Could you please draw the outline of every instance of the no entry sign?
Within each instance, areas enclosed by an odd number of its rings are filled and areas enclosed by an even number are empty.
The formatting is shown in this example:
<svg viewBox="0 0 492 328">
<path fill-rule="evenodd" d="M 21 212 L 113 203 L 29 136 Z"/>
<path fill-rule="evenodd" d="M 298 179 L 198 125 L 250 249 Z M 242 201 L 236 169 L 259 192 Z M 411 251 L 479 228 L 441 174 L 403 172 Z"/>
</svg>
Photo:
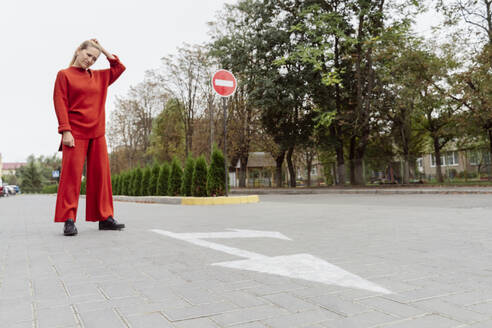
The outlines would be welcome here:
<svg viewBox="0 0 492 328">
<path fill-rule="evenodd" d="M 237 81 L 233 74 L 227 70 L 221 69 L 214 73 L 212 80 L 212 86 L 214 90 L 219 96 L 224 97 L 228 97 L 234 94 L 237 86 Z"/>
</svg>

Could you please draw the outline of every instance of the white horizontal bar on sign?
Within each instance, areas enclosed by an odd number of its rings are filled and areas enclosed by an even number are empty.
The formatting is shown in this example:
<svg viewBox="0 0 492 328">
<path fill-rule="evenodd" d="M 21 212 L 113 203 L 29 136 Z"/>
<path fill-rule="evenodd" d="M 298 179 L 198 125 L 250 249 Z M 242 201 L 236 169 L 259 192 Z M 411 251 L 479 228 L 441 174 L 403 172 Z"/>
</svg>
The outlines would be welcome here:
<svg viewBox="0 0 492 328">
<path fill-rule="evenodd" d="M 215 85 L 217 86 L 230 87 L 234 87 L 234 82 L 230 80 L 226 80 L 216 79 L 215 81 Z"/>
</svg>

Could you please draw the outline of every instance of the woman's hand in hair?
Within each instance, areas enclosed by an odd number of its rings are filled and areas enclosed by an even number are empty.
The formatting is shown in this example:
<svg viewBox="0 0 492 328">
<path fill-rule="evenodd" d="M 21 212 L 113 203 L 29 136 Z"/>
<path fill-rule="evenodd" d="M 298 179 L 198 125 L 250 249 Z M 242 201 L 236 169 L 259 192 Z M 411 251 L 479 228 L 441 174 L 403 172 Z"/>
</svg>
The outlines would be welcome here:
<svg viewBox="0 0 492 328">
<path fill-rule="evenodd" d="M 74 147 L 75 145 L 74 138 L 71 132 L 69 131 L 63 131 L 62 140 L 63 145 L 70 147 Z"/>
<path fill-rule="evenodd" d="M 112 54 L 107 51 L 102 47 L 97 39 L 94 38 L 89 40 L 94 43 L 105 56 L 109 59 L 115 59 L 115 58 Z"/>
</svg>

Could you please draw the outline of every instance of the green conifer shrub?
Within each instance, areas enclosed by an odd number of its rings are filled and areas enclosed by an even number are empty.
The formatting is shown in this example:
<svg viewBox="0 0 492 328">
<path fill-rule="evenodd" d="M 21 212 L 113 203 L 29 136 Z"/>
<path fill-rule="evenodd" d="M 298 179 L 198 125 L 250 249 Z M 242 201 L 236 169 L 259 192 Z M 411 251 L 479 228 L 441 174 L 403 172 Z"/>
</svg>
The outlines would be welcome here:
<svg viewBox="0 0 492 328">
<path fill-rule="evenodd" d="M 128 176 L 127 172 L 122 172 L 120 175 L 120 181 L 119 186 L 120 184 L 119 190 L 119 194 L 122 195 L 126 195 L 127 175 Z"/>
<path fill-rule="evenodd" d="M 164 196 L 167 195 L 169 180 L 170 173 L 171 169 L 168 163 L 164 163 L 160 168 L 160 171 L 157 184 L 156 193 L 156 194 L 160 196 Z"/>
<path fill-rule="evenodd" d="M 179 161 L 177 157 L 174 157 L 172 161 L 171 167 L 171 171 L 169 179 L 168 192 L 167 194 L 170 196 L 179 196 L 181 192 L 181 189 L 183 172 L 180 161 Z"/>
<path fill-rule="evenodd" d="M 141 196 L 149 196 L 150 194 L 148 193 L 151 176 L 151 168 L 149 167 L 147 167 L 143 169 L 143 175 L 142 179 L 140 192 Z"/>
<path fill-rule="evenodd" d="M 186 159 L 185 167 L 182 182 L 181 190 L 181 194 L 184 196 L 192 196 L 192 189 L 191 191 L 193 174 L 195 163 L 194 159 L 190 156 Z"/>
<path fill-rule="evenodd" d="M 199 197 L 207 197 L 207 164 L 204 155 L 198 157 L 196 161 L 193 173 L 192 182 L 192 196 Z"/>
<path fill-rule="evenodd" d="M 133 178 L 133 170 L 129 171 L 128 170 L 125 174 L 125 191 L 124 195 L 130 196 L 131 194 L 131 189 Z"/>
<path fill-rule="evenodd" d="M 129 171 L 129 179 L 127 193 L 130 196 L 134 196 L 133 190 L 134 182 L 136 175 L 136 169 L 133 169 Z"/>
<path fill-rule="evenodd" d="M 86 193 L 86 180 L 85 177 L 81 184 L 81 188 L 80 193 L 81 195 L 85 195 Z"/>
<path fill-rule="evenodd" d="M 225 195 L 225 159 L 221 151 L 215 147 L 212 153 L 211 163 L 208 171 L 207 182 L 207 191 L 208 195 L 213 196 L 221 196 Z"/>
<path fill-rule="evenodd" d="M 140 167 L 136 169 L 135 170 L 135 176 L 133 182 L 133 195 L 136 196 L 141 196 L 141 186 L 143 175 L 142 169 Z"/>
<path fill-rule="evenodd" d="M 152 166 L 151 177 L 149 184 L 147 194 L 152 196 L 157 195 L 157 184 L 159 176 L 160 170 L 160 166 L 156 163 Z"/>
<path fill-rule="evenodd" d="M 115 195 L 119 195 L 118 187 L 119 181 L 119 179 L 120 175 L 114 175 L 112 178 L 112 194 Z"/>
</svg>

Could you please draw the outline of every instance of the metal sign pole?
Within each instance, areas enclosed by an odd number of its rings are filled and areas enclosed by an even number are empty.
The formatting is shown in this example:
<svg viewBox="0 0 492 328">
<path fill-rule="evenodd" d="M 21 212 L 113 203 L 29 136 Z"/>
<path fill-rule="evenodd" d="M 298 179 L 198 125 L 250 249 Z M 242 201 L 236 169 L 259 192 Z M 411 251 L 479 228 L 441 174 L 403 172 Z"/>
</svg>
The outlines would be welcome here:
<svg viewBox="0 0 492 328">
<path fill-rule="evenodd" d="M 224 140 L 224 166 L 225 172 L 224 176 L 225 182 L 225 196 L 228 196 L 229 188 L 228 182 L 228 178 L 227 151 L 227 98 L 234 94 L 236 90 L 237 85 L 237 81 L 233 74 L 229 71 L 222 69 L 214 73 L 211 80 L 212 86 L 214 90 L 218 95 L 222 97 L 223 105 L 223 110 Z"/>
<path fill-rule="evenodd" d="M 210 152 L 211 150 L 210 156 L 212 156 L 213 150 L 214 131 L 214 117 L 212 101 L 211 96 L 209 96 L 208 103 L 209 108 L 210 112 Z"/>
<path fill-rule="evenodd" d="M 224 129 L 224 155 L 225 175 L 225 196 L 228 196 L 228 183 L 227 178 L 228 174 L 227 155 L 227 100 L 224 96 L 223 99 L 223 109 Z"/>
</svg>

